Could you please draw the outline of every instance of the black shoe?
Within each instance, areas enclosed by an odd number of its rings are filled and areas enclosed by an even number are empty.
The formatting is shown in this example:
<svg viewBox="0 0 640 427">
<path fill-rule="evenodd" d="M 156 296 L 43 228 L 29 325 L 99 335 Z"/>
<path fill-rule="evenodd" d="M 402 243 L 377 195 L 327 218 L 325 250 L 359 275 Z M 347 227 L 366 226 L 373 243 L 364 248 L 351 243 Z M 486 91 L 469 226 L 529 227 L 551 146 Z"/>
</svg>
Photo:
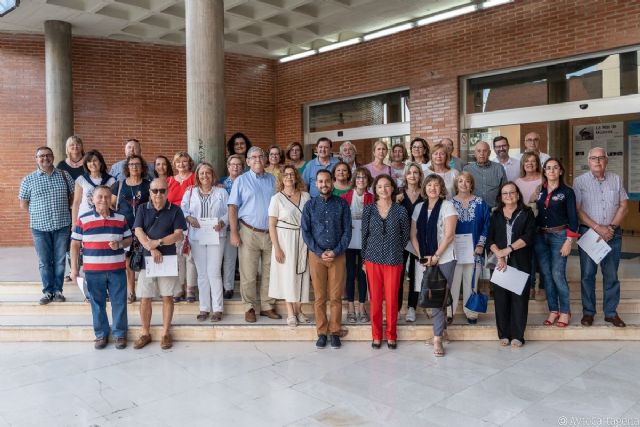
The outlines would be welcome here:
<svg viewBox="0 0 640 427">
<path fill-rule="evenodd" d="M 126 337 L 117 337 L 116 340 L 115 348 L 121 350 L 126 348 L 127 346 L 127 341 Z"/>
<path fill-rule="evenodd" d="M 397 342 L 392 342 L 394 343 L 387 341 L 388 350 L 389 349 L 393 350 L 397 349 Z"/>
<path fill-rule="evenodd" d="M 468 324 L 477 324 L 478 319 L 476 319 L 468 318 L 467 320 Z"/>
<path fill-rule="evenodd" d="M 330 338 L 331 343 L 331 347 L 334 349 L 339 349 L 341 346 L 341 341 L 339 336 L 337 335 L 331 335 Z"/>
<path fill-rule="evenodd" d="M 231 299 L 233 298 L 234 292 L 233 290 L 225 290 L 223 296 L 224 299 Z"/>
<path fill-rule="evenodd" d="M 372 340 L 371 347 L 374 349 L 380 349 L 381 347 L 381 342 L 377 342 L 377 343 L 373 341 Z"/>
<path fill-rule="evenodd" d="M 66 300 L 66 299 L 61 291 L 56 291 L 53 297 L 53 301 L 56 302 L 65 302 Z"/>
<path fill-rule="evenodd" d="M 39 304 L 41 305 L 45 305 L 51 303 L 54 299 L 54 298 L 53 294 L 49 293 L 44 293 L 43 297 L 39 300 Z"/>
<path fill-rule="evenodd" d="M 322 349 L 326 347 L 327 343 L 327 336 L 325 335 L 320 335 L 316 343 L 316 348 Z"/>
<path fill-rule="evenodd" d="M 94 344 L 94 348 L 98 350 L 104 349 L 107 346 L 108 342 L 108 337 L 99 337 L 101 338 L 96 338 Z"/>
<path fill-rule="evenodd" d="M 451 317 L 447 317 L 447 324 L 450 325 L 453 323 L 453 318 Z"/>
</svg>

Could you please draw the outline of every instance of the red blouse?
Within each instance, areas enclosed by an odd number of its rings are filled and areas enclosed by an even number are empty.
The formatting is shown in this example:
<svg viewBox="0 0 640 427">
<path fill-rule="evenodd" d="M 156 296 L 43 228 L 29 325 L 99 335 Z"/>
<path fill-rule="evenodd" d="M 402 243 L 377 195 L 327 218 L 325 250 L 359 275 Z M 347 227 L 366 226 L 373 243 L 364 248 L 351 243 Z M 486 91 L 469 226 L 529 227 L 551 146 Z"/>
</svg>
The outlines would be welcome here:
<svg viewBox="0 0 640 427">
<path fill-rule="evenodd" d="M 168 185 L 168 201 L 176 206 L 180 207 L 182 199 L 184 194 L 187 189 L 195 184 L 195 173 L 192 173 L 189 177 L 181 183 L 174 177 L 170 177 L 167 179 Z"/>
</svg>

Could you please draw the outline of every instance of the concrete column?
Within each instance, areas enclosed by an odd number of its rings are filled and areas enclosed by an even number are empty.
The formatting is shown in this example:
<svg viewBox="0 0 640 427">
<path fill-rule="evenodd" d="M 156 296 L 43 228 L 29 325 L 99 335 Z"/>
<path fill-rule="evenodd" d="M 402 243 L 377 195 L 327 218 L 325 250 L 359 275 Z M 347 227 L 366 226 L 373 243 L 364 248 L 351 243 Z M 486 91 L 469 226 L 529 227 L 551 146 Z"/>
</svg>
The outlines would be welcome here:
<svg viewBox="0 0 640 427">
<path fill-rule="evenodd" d="M 226 175 L 225 156 L 224 125 L 224 7 L 223 0 L 185 0 L 186 41 L 187 122 L 188 151 L 196 162 L 205 161 L 212 163 L 218 176 Z"/>
<path fill-rule="evenodd" d="M 46 90 L 47 145 L 51 148 L 54 154 L 56 163 L 66 157 L 65 150 L 65 140 L 73 134 L 74 123 L 73 110 L 72 87 L 71 46 L 71 24 L 67 22 L 49 20 L 44 22 L 45 38 L 45 68 Z"/>
</svg>

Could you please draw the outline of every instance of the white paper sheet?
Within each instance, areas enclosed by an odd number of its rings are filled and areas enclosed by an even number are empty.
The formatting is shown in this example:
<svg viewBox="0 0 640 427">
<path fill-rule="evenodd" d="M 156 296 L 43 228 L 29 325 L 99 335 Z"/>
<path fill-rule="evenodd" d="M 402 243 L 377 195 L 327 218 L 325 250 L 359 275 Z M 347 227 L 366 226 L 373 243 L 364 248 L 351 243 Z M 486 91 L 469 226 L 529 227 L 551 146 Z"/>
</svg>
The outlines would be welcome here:
<svg viewBox="0 0 640 427">
<path fill-rule="evenodd" d="M 362 220 L 352 220 L 352 235 L 350 243 L 348 247 L 350 249 L 361 249 L 362 229 Z"/>
<path fill-rule="evenodd" d="M 200 245 L 219 245 L 220 242 L 219 237 L 219 232 L 214 230 L 214 226 L 219 223 L 218 218 L 199 218 L 198 220 L 200 227 L 197 232 L 197 239 Z"/>
<path fill-rule="evenodd" d="M 513 292 L 519 295 L 521 295 L 527 283 L 530 274 L 528 274 L 508 265 L 505 272 L 495 269 L 490 280 L 493 283 L 505 289 Z"/>
<path fill-rule="evenodd" d="M 76 279 L 77 285 L 83 295 L 84 299 L 87 299 L 88 290 L 86 282 L 84 279 L 84 278 L 78 276 Z"/>
<path fill-rule="evenodd" d="M 611 247 L 591 228 L 577 241 L 579 247 L 586 252 L 593 261 L 598 265 L 606 255 L 611 251 Z"/>
<path fill-rule="evenodd" d="M 471 233 L 466 234 L 456 234 L 455 237 L 454 245 L 457 264 L 470 264 L 474 263 L 474 254 L 473 237 Z"/>
<path fill-rule="evenodd" d="M 405 248 L 405 250 L 406 250 L 412 254 L 417 257 L 417 253 L 412 244 L 410 240 Z"/>
<path fill-rule="evenodd" d="M 162 257 L 162 262 L 158 264 L 154 262 L 153 257 L 151 256 L 145 256 L 146 277 L 173 277 L 178 275 L 177 255 L 168 255 Z"/>
</svg>

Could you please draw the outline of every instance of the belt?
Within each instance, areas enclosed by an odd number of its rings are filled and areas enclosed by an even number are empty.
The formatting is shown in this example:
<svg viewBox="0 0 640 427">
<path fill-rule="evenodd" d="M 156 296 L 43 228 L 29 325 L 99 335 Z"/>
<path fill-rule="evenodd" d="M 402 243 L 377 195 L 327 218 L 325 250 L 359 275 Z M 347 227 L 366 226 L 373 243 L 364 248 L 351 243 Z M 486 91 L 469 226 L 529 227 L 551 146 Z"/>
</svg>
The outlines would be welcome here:
<svg viewBox="0 0 640 427">
<path fill-rule="evenodd" d="M 539 231 L 540 230 L 543 233 L 554 233 L 568 228 L 568 226 L 566 225 L 560 225 L 562 226 L 550 227 L 540 227 Z"/>
<path fill-rule="evenodd" d="M 260 229 L 252 226 L 246 223 L 244 220 L 240 219 L 239 222 L 248 228 L 256 232 L 264 233 L 268 234 L 269 232 L 268 230 Z"/>
</svg>

